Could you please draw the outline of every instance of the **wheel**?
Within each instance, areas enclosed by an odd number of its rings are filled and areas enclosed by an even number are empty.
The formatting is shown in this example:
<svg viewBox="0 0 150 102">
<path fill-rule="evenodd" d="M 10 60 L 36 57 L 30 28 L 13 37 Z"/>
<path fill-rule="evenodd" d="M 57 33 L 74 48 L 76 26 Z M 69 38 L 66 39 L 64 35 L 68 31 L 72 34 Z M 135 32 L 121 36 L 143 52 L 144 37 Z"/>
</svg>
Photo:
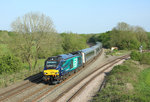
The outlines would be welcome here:
<svg viewBox="0 0 150 102">
<path fill-rule="evenodd" d="M 77 71 L 77 69 L 75 69 L 74 72 L 75 74 Z"/>
</svg>

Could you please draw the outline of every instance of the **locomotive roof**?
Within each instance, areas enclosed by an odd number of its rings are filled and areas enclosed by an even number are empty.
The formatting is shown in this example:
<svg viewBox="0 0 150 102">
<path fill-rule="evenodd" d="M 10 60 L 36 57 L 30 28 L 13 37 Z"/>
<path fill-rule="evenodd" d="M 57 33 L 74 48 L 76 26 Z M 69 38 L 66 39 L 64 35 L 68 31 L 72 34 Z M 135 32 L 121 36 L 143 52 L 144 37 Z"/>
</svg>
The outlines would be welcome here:
<svg viewBox="0 0 150 102">
<path fill-rule="evenodd" d="M 66 59 L 77 56 L 72 54 L 68 53 L 70 54 L 65 54 L 59 55 L 62 59 Z"/>
</svg>

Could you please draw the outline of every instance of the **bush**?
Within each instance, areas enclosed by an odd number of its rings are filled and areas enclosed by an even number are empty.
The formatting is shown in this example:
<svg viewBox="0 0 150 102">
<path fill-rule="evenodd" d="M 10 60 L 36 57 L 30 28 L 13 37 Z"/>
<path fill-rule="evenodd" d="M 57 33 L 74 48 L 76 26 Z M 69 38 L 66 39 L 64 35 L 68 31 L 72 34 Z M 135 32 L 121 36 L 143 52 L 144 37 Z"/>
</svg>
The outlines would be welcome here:
<svg viewBox="0 0 150 102">
<path fill-rule="evenodd" d="M 150 66 L 150 53 L 148 52 L 146 53 L 142 53 L 140 61 L 141 64 L 149 64 Z"/>
<path fill-rule="evenodd" d="M 113 74 L 124 73 L 124 72 L 129 70 L 129 67 L 125 65 L 117 65 L 117 67 L 116 65 L 110 73 L 111 74 Z"/>
<path fill-rule="evenodd" d="M 150 53 L 149 52 L 143 53 L 141 53 L 136 51 L 132 51 L 130 55 L 131 59 L 136 61 L 140 61 L 141 64 L 146 64 L 150 65 Z"/>
<path fill-rule="evenodd" d="M 0 74 L 5 73 L 10 73 L 19 71 L 21 68 L 21 61 L 16 57 L 12 55 L 11 55 L 7 54 L 9 55 L 4 55 L 0 56 Z"/>
<path fill-rule="evenodd" d="M 131 59 L 136 61 L 140 61 L 141 56 L 140 52 L 134 51 L 132 51 L 130 55 Z"/>
</svg>

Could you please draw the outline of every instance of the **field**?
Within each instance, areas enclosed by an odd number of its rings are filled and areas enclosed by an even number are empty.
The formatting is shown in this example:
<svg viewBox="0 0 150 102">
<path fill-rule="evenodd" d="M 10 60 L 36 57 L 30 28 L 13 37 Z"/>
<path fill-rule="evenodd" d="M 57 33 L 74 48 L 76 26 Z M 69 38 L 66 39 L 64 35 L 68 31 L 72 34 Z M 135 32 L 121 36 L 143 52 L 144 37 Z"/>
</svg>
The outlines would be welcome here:
<svg viewBox="0 0 150 102">
<path fill-rule="evenodd" d="M 150 66 L 148 65 L 141 64 L 137 61 L 129 60 L 127 61 L 121 65 L 115 66 L 113 70 L 112 70 L 106 78 L 106 83 L 103 89 L 99 92 L 98 92 L 96 96 L 94 97 L 93 102 L 149 102 L 150 100 Z"/>
</svg>

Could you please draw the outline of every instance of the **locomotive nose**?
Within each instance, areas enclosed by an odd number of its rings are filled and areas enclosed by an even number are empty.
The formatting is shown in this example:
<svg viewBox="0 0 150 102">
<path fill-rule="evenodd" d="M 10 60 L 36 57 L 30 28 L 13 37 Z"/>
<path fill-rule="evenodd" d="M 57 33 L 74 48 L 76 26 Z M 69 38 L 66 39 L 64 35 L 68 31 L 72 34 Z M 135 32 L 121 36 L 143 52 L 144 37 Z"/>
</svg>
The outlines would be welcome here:
<svg viewBox="0 0 150 102">
<path fill-rule="evenodd" d="M 47 70 L 44 70 L 43 74 L 46 75 L 58 76 L 59 74 L 59 70 L 51 69 Z"/>
</svg>

